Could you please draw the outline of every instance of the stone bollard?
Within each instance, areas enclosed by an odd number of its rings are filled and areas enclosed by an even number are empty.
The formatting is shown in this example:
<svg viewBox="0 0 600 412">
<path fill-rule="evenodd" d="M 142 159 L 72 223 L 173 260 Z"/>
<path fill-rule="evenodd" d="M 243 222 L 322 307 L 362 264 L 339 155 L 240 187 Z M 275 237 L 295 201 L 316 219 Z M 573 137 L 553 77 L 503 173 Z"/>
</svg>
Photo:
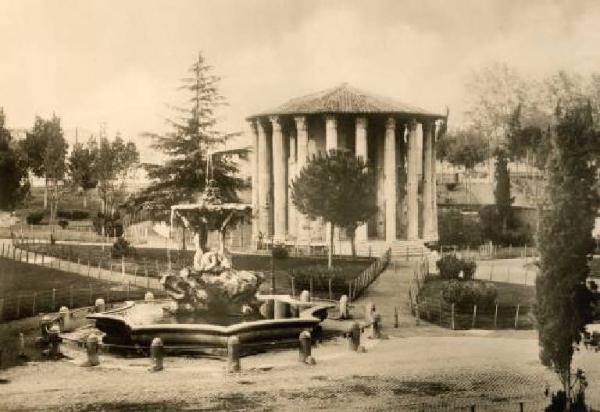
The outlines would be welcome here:
<svg viewBox="0 0 600 412">
<path fill-rule="evenodd" d="M 230 336 L 227 341 L 227 369 L 228 373 L 235 373 L 240 372 L 241 368 L 240 362 L 241 348 L 241 344 L 237 336 Z"/>
<path fill-rule="evenodd" d="M 376 339 L 380 339 L 381 337 L 381 315 L 378 313 L 374 313 L 372 317 L 371 338 Z"/>
<path fill-rule="evenodd" d="M 367 302 L 365 306 L 365 310 L 364 317 L 366 323 L 371 323 L 372 321 L 372 317 L 374 310 L 375 312 L 375 307 L 373 303 L 371 302 Z"/>
<path fill-rule="evenodd" d="M 309 331 L 305 330 L 306 331 L 301 332 L 299 336 L 299 358 L 300 362 L 301 362 L 313 365 L 316 363 L 314 359 L 311 355 L 312 344 L 312 340 L 311 335 Z"/>
<path fill-rule="evenodd" d="M 100 298 L 97 298 L 95 301 L 94 306 L 94 310 L 96 313 L 100 313 L 105 311 L 106 309 L 106 307 L 104 299 Z"/>
<path fill-rule="evenodd" d="M 152 292 L 151 291 L 147 291 L 144 296 L 144 300 L 147 302 L 150 302 L 154 300 L 154 296 Z"/>
<path fill-rule="evenodd" d="M 48 353 L 50 358 L 54 359 L 58 359 L 61 355 L 60 350 L 60 329 L 57 324 L 53 324 L 51 328 L 48 331 L 48 335 L 49 349 Z"/>
<path fill-rule="evenodd" d="M 44 315 L 40 321 L 40 336 L 39 341 L 44 344 L 48 344 L 48 331 L 51 327 L 52 321 L 49 315 Z"/>
<path fill-rule="evenodd" d="M 347 334 L 347 336 L 349 340 L 349 349 L 353 351 L 357 351 L 360 345 L 360 336 L 361 332 L 359 324 L 355 321 L 350 328 Z"/>
<path fill-rule="evenodd" d="M 300 313 L 300 309 L 298 305 L 297 305 L 294 304 L 290 305 L 290 317 L 293 318 L 298 318 Z"/>
<path fill-rule="evenodd" d="M 90 334 L 87 339 L 86 342 L 87 361 L 81 366 L 91 367 L 99 365 L 99 357 L 98 352 L 99 348 L 98 337 L 94 334 Z"/>
<path fill-rule="evenodd" d="M 71 327 L 70 315 L 68 307 L 64 306 L 60 306 L 62 307 L 59 310 L 59 323 L 61 332 L 63 332 L 70 331 Z"/>
<path fill-rule="evenodd" d="M 339 304 L 340 319 L 347 319 L 349 318 L 348 303 L 348 298 L 345 294 L 340 297 Z"/>
<path fill-rule="evenodd" d="M 290 304 L 287 302 L 279 300 L 275 300 L 274 303 L 274 319 L 284 319 L 289 317 L 290 309 Z"/>
<path fill-rule="evenodd" d="M 263 318 L 268 319 L 273 319 L 274 317 L 274 300 L 270 299 L 265 301 L 264 301 L 259 308 L 259 311 Z"/>
<path fill-rule="evenodd" d="M 303 290 L 300 295 L 298 299 L 302 302 L 310 302 L 311 300 L 311 296 L 309 291 L 305 290 Z"/>
<path fill-rule="evenodd" d="M 19 339 L 18 352 L 18 356 L 21 358 L 26 358 L 25 349 L 25 340 L 23 332 L 19 333 Z"/>
<path fill-rule="evenodd" d="M 151 343 L 150 350 L 150 354 L 152 361 L 152 366 L 150 369 L 151 372 L 155 372 L 163 370 L 163 366 L 164 348 L 162 339 L 159 337 L 155 337 Z"/>
</svg>

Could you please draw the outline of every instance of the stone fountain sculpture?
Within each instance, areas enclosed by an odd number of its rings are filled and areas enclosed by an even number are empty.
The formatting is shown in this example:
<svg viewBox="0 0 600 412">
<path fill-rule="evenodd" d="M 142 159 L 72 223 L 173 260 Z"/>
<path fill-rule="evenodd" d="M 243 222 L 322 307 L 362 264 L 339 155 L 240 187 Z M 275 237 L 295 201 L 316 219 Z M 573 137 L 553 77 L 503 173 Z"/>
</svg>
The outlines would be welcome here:
<svg viewBox="0 0 600 412">
<path fill-rule="evenodd" d="M 232 262 L 226 251 L 224 243 L 227 226 L 251 212 L 251 206 L 237 203 L 223 203 L 213 181 L 209 181 L 197 204 L 183 204 L 171 206 L 171 228 L 176 217 L 180 218 L 185 227 L 195 231 L 194 241 L 196 249 L 192 266 L 184 268 L 178 273 L 170 272 L 162 276 L 161 281 L 166 291 L 175 303 L 173 311 L 177 313 L 192 313 L 204 311 L 221 311 L 225 313 L 240 313 L 245 314 L 255 311 L 259 304 L 255 294 L 264 278 L 263 274 L 259 272 L 237 270 L 232 267 Z M 202 244 L 198 230 L 193 229 L 198 225 L 219 231 L 219 248 L 208 250 Z"/>
</svg>

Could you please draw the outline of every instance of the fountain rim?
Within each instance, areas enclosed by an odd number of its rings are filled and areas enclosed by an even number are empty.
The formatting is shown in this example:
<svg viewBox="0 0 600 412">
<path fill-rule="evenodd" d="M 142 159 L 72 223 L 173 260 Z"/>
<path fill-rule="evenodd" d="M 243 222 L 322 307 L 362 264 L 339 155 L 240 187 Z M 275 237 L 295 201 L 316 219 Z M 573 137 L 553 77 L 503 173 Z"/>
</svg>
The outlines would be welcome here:
<svg viewBox="0 0 600 412">
<path fill-rule="evenodd" d="M 136 305 L 136 301 L 128 301 L 125 306 L 113 309 L 100 313 L 87 315 L 86 318 L 94 320 L 109 320 L 124 324 L 129 328 L 131 333 L 141 333 L 155 331 L 155 330 L 168 331 L 178 330 L 185 331 L 197 331 L 199 328 L 206 332 L 211 332 L 223 336 L 228 336 L 244 332 L 261 326 L 289 324 L 305 324 L 307 321 L 311 323 L 320 323 L 321 321 L 315 314 L 316 312 L 328 309 L 335 308 L 335 303 L 307 302 L 299 301 L 288 295 L 260 295 L 256 297 L 262 300 L 275 300 L 275 298 L 286 303 L 295 304 L 308 307 L 300 312 L 298 318 L 264 319 L 238 323 L 227 326 L 217 325 L 206 323 L 178 324 L 174 323 L 162 324 L 156 323 L 144 325 L 138 325 L 130 323 L 125 319 L 112 314 L 124 311 Z M 154 302 L 170 301 L 168 299 L 154 300 Z"/>
</svg>

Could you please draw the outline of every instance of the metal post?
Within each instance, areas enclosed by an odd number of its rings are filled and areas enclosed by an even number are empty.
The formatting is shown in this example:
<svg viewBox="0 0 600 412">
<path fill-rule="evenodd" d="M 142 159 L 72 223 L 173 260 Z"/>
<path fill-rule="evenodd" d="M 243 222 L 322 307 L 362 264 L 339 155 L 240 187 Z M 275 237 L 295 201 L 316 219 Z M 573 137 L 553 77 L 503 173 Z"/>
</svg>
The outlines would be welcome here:
<svg viewBox="0 0 600 412">
<path fill-rule="evenodd" d="M 20 317 L 20 309 L 21 295 L 17 295 L 16 306 L 16 318 L 19 319 Z"/>
<path fill-rule="evenodd" d="M 471 328 L 474 329 L 476 324 L 477 308 L 477 304 L 473 305 L 473 310 L 472 323 Z"/>
<path fill-rule="evenodd" d="M 514 328 L 517 329 L 518 329 L 519 313 L 520 308 L 520 304 L 517 304 L 515 316 L 515 321 Z"/>
<path fill-rule="evenodd" d="M 35 292 L 33 293 L 32 302 L 32 316 L 35 316 L 36 310 L 36 299 L 37 293 Z"/>
<path fill-rule="evenodd" d="M 56 290 L 54 287 L 52 290 L 52 299 L 51 306 L 53 312 L 55 309 L 56 294 Z"/>
<path fill-rule="evenodd" d="M 396 305 L 394 308 L 394 328 L 398 328 L 399 327 L 398 312 Z"/>
<path fill-rule="evenodd" d="M 70 303 L 69 307 L 72 308 L 73 308 L 74 304 L 73 303 L 73 288 L 72 284 L 69 288 L 69 303 Z"/>
<path fill-rule="evenodd" d="M 333 300 L 332 283 L 332 278 L 330 278 L 329 277 L 328 282 L 329 300 Z"/>
<path fill-rule="evenodd" d="M 455 305 L 453 302 L 451 305 L 451 329 L 454 330 L 455 330 Z"/>
</svg>

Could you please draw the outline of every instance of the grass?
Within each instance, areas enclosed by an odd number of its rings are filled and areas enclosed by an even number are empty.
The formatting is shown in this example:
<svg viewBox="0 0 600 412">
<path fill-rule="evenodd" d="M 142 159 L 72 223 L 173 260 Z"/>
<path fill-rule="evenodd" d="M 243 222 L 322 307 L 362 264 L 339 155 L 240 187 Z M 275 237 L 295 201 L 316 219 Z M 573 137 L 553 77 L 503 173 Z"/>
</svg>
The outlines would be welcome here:
<svg viewBox="0 0 600 412">
<path fill-rule="evenodd" d="M 535 302 L 535 288 L 532 286 L 528 286 L 516 284 L 512 284 L 503 282 L 481 281 L 490 284 L 494 285 L 497 291 L 497 298 L 498 304 L 504 306 L 531 305 Z M 439 299 L 439 298 L 444 286 L 447 282 L 446 280 L 438 279 L 433 279 L 426 282 L 421 289 L 420 296 L 426 299 Z"/>
<path fill-rule="evenodd" d="M 89 287 L 90 283 L 94 285 L 106 285 L 106 282 L 86 278 L 79 275 L 58 270 L 14 261 L 10 259 L 0 258 L 0 297 L 13 297 L 19 294 L 27 294 L 55 289 L 63 289 L 71 287 L 78 288 Z"/>
<path fill-rule="evenodd" d="M 532 329 L 535 324 L 535 318 L 533 314 L 533 306 L 535 302 L 535 290 L 534 286 L 529 286 L 498 282 L 482 281 L 478 280 L 477 282 L 483 282 L 494 285 L 497 291 L 497 305 L 478 307 L 475 312 L 473 306 L 456 305 L 454 309 L 454 325 L 456 329 L 468 329 L 473 327 L 483 329 L 506 328 Z M 444 286 L 449 281 L 438 279 L 430 279 L 422 285 L 419 295 L 419 309 L 422 318 L 445 327 L 452 327 L 452 306 L 440 297 Z"/>
<path fill-rule="evenodd" d="M 25 247 L 31 251 L 42 252 L 47 255 L 58 257 L 76 262 L 79 258 L 81 263 L 85 265 L 89 261 L 92 266 L 96 267 L 100 264 L 104 268 L 114 267 L 117 271 L 121 270 L 121 259 L 112 259 L 110 254 L 111 248 L 107 247 L 85 245 L 45 244 L 30 244 Z M 145 275 L 147 270 L 149 277 L 158 277 L 167 270 L 168 266 L 167 250 L 160 248 L 137 248 L 133 256 L 125 258 L 125 271 L 130 274 Z M 327 264 L 326 257 L 290 257 L 286 259 L 274 260 L 274 272 L 277 291 L 289 293 L 292 289 L 290 271 L 295 268 Z M 263 286 L 270 289 L 271 281 L 271 257 L 263 255 L 243 254 L 234 254 L 232 259 L 234 269 L 258 271 L 264 272 L 266 276 Z M 338 281 L 341 287 L 336 287 L 336 295 L 341 294 L 347 290 L 347 281 L 354 279 L 373 262 L 373 259 L 361 259 L 336 258 L 333 265 L 341 269 Z M 172 269 L 177 270 L 185 266 L 191 266 L 193 262 L 193 251 L 171 251 L 171 257 Z M 321 288 L 315 283 L 315 291 Z"/>
</svg>

